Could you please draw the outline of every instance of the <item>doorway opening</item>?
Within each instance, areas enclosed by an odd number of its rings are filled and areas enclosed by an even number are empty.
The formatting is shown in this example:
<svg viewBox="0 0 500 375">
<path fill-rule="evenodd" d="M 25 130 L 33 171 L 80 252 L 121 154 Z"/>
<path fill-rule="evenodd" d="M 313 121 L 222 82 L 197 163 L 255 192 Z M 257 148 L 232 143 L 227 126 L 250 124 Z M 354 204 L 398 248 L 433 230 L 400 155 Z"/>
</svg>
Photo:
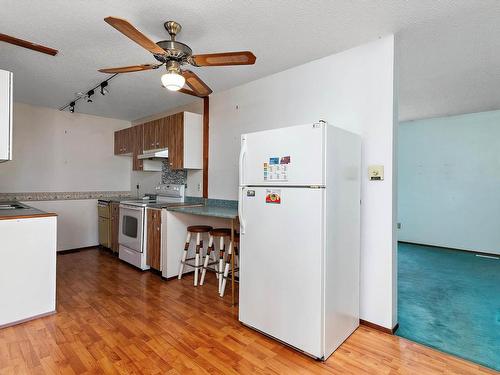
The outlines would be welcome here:
<svg viewBox="0 0 500 375">
<path fill-rule="evenodd" d="M 398 134 L 398 315 L 399 329 L 395 334 L 500 371 L 500 268 L 500 195 L 497 190 L 500 185 L 500 110 L 466 115 L 403 122 L 399 125 Z"/>
</svg>

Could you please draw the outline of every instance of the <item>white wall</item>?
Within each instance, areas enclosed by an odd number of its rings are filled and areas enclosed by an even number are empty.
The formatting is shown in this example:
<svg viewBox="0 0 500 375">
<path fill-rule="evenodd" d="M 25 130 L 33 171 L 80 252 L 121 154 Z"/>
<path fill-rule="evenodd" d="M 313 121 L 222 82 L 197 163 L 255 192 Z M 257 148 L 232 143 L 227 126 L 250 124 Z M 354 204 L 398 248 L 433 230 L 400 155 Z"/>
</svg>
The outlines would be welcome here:
<svg viewBox="0 0 500 375">
<path fill-rule="evenodd" d="M 323 119 L 335 125 L 361 134 L 363 139 L 362 225 L 361 280 L 361 318 L 391 329 L 396 324 L 395 233 L 395 184 L 393 176 L 394 141 L 393 137 L 396 111 L 394 87 L 394 36 L 389 36 L 368 44 L 287 70 L 211 96 L 210 115 L 209 197 L 214 198 L 237 199 L 239 141 L 242 133 L 306 123 Z M 385 181 L 368 182 L 366 172 L 368 164 L 383 164 L 385 168 Z"/>
<path fill-rule="evenodd" d="M 0 193 L 39 192 L 117 191 L 130 191 L 130 179 L 131 157 L 114 156 L 114 130 L 130 126 L 130 122 L 75 113 L 63 112 L 53 109 L 14 103 L 13 161 L 0 164 Z M 31 205 L 60 214 L 58 221 L 58 250 L 97 245 L 97 213 L 95 200 L 77 201 L 30 202 Z"/>
<path fill-rule="evenodd" d="M 58 216 L 57 221 L 57 247 L 58 251 L 98 245 L 98 224 L 97 199 L 85 199 L 83 200 L 36 201 L 30 201 L 22 202 L 28 205 L 47 212 L 56 212 Z"/>
<path fill-rule="evenodd" d="M 500 110 L 449 117 L 428 119 L 401 123 L 399 129 L 399 188 L 398 221 L 402 224 L 398 240 L 482 252 L 500 254 L 500 232 L 499 228 L 500 196 L 499 192 L 500 182 Z"/>
</svg>

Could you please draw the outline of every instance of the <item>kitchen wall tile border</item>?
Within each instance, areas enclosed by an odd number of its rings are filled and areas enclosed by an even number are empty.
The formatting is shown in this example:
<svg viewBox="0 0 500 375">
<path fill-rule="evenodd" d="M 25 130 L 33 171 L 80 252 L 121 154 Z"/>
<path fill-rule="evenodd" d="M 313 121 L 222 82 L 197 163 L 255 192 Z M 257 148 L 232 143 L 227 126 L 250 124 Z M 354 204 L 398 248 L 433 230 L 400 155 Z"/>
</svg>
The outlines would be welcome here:
<svg viewBox="0 0 500 375">
<path fill-rule="evenodd" d="M 132 195 L 131 191 L 88 191 L 86 192 L 33 192 L 11 193 L 0 193 L 0 201 L 44 201 L 67 200 L 99 199 L 102 198 L 120 198 L 131 197 Z"/>
</svg>

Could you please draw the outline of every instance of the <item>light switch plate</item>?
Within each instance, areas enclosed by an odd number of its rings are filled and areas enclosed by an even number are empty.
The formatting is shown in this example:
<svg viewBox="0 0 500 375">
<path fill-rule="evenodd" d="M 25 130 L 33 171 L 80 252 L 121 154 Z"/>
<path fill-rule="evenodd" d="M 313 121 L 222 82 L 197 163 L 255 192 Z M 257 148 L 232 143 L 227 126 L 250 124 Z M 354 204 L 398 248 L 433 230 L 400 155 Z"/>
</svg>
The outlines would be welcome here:
<svg viewBox="0 0 500 375">
<path fill-rule="evenodd" d="M 382 165 L 372 165 L 368 167 L 368 174 L 370 181 L 379 181 L 384 180 L 384 166 Z"/>
</svg>

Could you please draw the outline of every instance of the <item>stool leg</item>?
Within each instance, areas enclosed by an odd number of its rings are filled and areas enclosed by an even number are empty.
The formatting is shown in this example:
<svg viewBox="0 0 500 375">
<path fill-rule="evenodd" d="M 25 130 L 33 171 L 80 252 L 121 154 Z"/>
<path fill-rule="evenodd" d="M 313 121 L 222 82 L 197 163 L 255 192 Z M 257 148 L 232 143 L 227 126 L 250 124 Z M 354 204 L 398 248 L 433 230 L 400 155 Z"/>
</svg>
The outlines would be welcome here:
<svg viewBox="0 0 500 375">
<path fill-rule="evenodd" d="M 221 289 L 223 277 L 224 257 L 225 247 L 224 242 L 224 238 L 222 235 L 220 238 L 220 244 L 219 263 L 218 272 L 219 276 L 218 281 L 218 288 L 219 294 Z"/>
<path fill-rule="evenodd" d="M 212 259 L 214 263 L 214 269 L 217 281 L 219 279 L 218 268 L 217 258 L 217 254 L 213 247 L 212 248 Z"/>
<path fill-rule="evenodd" d="M 201 275 L 200 284 L 201 285 L 203 285 L 207 269 L 211 254 L 213 250 L 213 238 L 210 234 L 209 238 L 209 242 L 206 255 L 205 254 L 204 262 Z"/>
<path fill-rule="evenodd" d="M 187 234 L 186 241 L 183 253 L 181 259 L 180 267 L 179 270 L 178 279 L 181 279 L 183 274 L 185 262 L 186 260 L 189 248 L 189 246 L 191 238 L 191 234 L 189 231 Z"/>
<path fill-rule="evenodd" d="M 200 259 L 200 233 L 197 233 L 196 240 L 196 244 L 195 263 L 195 269 L 194 282 L 194 286 L 197 286 L 198 284 L 199 267 Z"/>
<path fill-rule="evenodd" d="M 221 297 L 225 296 L 224 295 L 226 285 L 230 267 L 231 261 L 232 255 L 233 257 L 232 250 L 232 243 L 231 241 L 229 245 L 228 256 L 226 260 L 222 283 L 219 292 Z"/>
<path fill-rule="evenodd" d="M 234 246 L 235 267 L 234 271 L 236 276 L 237 273 L 239 277 L 239 250 L 238 246 Z"/>
</svg>

